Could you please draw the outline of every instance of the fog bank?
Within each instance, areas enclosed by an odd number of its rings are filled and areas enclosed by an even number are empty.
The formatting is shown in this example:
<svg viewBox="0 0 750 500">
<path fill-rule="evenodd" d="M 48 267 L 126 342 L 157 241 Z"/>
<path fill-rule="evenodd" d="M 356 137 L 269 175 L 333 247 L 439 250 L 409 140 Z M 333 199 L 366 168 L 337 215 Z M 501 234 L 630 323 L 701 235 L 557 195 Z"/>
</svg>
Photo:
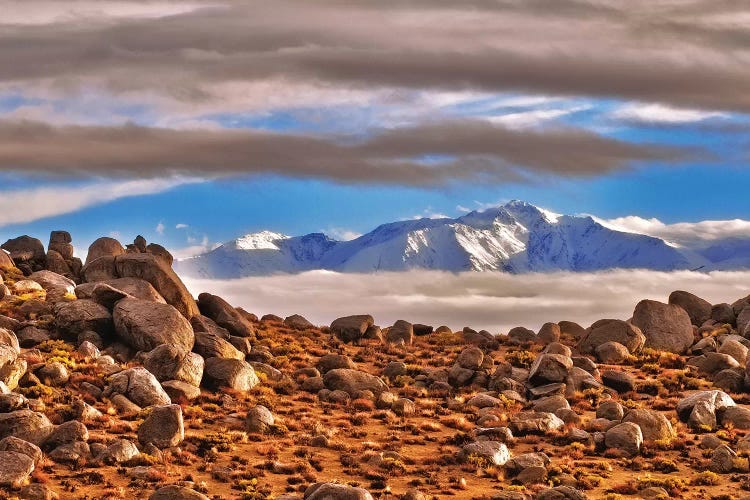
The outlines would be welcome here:
<svg viewBox="0 0 750 500">
<path fill-rule="evenodd" d="M 750 272 L 659 272 L 643 270 L 616 270 L 596 273 L 575 273 L 567 272 L 515 275 L 493 272 L 455 274 L 437 271 L 413 271 L 404 273 L 344 274 L 325 271 L 315 271 L 302 274 L 244 278 L 235 280 L 185 279 L 186 285 L 195 294 L 205 291 L 220 295 L 234 305 L 260 315 L 271 313 L 283 316 L 299 313 L 318 325 L 328 324 L 336 317 L 353 314 L 371 313 L 382 327 L 400 319 L 437 326 L 444 324 L 456 329 L 466 326 L 502 334 L 514 326 L 521 325 L 535 329 L 548 321 L 572 320 L 586 326 L 601 318 L 629 318 L 637 301 L 646 298 L 665 301 L 671 291 L 679 289 L 690 291 L 713 303 L 731 302 L 750 293 Z"/>
</svg>

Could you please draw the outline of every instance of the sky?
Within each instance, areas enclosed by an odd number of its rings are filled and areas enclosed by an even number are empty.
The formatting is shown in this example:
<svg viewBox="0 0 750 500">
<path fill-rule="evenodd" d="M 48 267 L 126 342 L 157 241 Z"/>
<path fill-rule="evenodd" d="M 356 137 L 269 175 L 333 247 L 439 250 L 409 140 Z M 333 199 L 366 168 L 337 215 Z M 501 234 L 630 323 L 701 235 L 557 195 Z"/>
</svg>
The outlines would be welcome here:
<svg viewBox="0 0 750 500">
<path fill-rule="evenodd" d="M 592 214 L 625 229 L 678 238 L 693 230 L 749 235 L 750 203 L 750 147 L 750 5 L 732 0 L 381 0 L 162 0 L 0 0 L 0 240 L 28 233 L 46 241 L 50 230 L 68 229 L 80 251 L 104 234 L 130 242 L 138 233 L 171 249 L 179 257 L 189 256 L 246 233 L 267 229 L 293 235 L 319 231 L 348 240 L 385 222 L 416 217 L 456 216 L 517 198 L 563 214 Z"/>
</svg>

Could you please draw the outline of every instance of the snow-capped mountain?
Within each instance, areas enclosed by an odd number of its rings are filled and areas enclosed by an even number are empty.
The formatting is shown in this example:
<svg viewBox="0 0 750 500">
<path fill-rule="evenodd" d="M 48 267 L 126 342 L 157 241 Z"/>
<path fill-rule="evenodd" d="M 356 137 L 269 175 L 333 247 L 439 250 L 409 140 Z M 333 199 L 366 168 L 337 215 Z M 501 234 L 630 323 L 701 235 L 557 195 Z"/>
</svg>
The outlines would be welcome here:
<svg viewBox="0 0 750 500">
<path fill-rule="evenodd" d="M 497 270 L 515 273 L 562 270 L 589 271 L 617 268 L 643 268 L 666 271 L 711 265 L 718 268 L 711 255 L 727 261 L 738 258 L 733 252 L 721 247 L 713 248 L 709 255 L 674 246 L 658 238 L 645 235 L 613 230 L 589 217 L 569 216 L 554 214 L 524 202 L 513 201 L 502 206 L 479 212 L 475 211 L 455 219 L 448 218 L 409 220 L 381 225 L 371 232 L 350 241 L 336 241 L 321 233 L 292 237 L 268 231 L 246 235 L 223 245 L 210 252 L 176 262 L 176 269 L 185 276 L 222 279 L 296 272 L 319 269 L 348 272 L 402 271 L 419 268 L 452 271 L 474 271 Z"/>
</svg>

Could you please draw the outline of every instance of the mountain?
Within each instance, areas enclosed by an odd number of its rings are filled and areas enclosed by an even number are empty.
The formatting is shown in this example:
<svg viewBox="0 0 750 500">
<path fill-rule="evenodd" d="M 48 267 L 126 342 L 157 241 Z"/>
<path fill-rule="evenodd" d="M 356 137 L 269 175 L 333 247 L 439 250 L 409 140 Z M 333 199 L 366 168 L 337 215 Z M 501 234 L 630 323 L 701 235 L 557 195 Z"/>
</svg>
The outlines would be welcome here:
<svg viewBox="0 0 750 500">
<path fill-rule="evenodd" d="M 474 211 L 456 219 L 446 218 L 401 221 L 381 225 L 371 232 L 350 241 L 336 241 L 321 233 L 292 237 L 268 231 L 247 235 L 222 245 L 210 252 L 175 262 L 177 271 L 185 276 L 222 279 L 299 272 L 320 269 L 344 272 L 402 271 L 413 269 L 431 269 L 457 272 L 495 270 L 517 273 L 563 270 L 578 271 L 591 271 L 615 268 L 643 268 L 667 271 L 705 266 L 720 267 L 716 262 L 736 260 L 733 248 L 743 248 L 743 245 L 716 246 L 696 252 L 674 246 L 660 239 L 645 235 L 618 231 L 608 228 L 589 217 L 557 215 L 521 201 L 513 201 L 501 206 L 483 211 Z"/>
</svg>

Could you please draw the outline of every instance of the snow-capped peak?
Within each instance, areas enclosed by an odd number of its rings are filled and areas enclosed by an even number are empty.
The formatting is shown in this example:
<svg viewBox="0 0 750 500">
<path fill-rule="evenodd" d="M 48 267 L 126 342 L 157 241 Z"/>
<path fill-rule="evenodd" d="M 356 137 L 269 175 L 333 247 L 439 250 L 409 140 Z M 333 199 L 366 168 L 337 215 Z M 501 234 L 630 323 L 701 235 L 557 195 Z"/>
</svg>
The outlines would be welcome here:
<svg viewBox="0 0 750 500">
<path fill-rule="evenodd" d="M 255 233 L 251 233 L 236 239 L 231 242 L 230 246 L 238 250 L 254 250 L 265 249 L 278 250 L 277 241 L 282 240 L 289 239 L 289 236 L 283 234 L 270 231 L 262 231 Z"/>
<path fill-rule="evenodd" d="M 503 205 L 469 213 L 459 218 L 406 220 L 384 224 L 354 240 L 337 241 L 318 233 L 295 237 L 269 231 L 250 234 L 226 244 L 213 251 L 175 264 L 178 271 L 188 276 L 224 278 L 317 270 L 346 272 L 400 271 L 412 269 L 433 269 L 457 272 L 462 271 L 502 270 L 514 273 L 557 270 L 588 271 L 616 268 L 643 268 L 659 270 L 689 269 L 704 266 L 717 267 L 730 251 L 718 247 L 699 252 L 674 247 L 663 240 L 635 232 L 622 232 L 591 217 L 561 215 L 515 199 Z"/>
</svg>

